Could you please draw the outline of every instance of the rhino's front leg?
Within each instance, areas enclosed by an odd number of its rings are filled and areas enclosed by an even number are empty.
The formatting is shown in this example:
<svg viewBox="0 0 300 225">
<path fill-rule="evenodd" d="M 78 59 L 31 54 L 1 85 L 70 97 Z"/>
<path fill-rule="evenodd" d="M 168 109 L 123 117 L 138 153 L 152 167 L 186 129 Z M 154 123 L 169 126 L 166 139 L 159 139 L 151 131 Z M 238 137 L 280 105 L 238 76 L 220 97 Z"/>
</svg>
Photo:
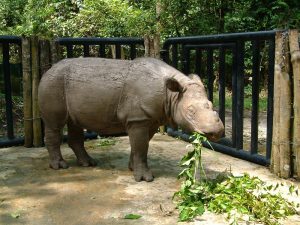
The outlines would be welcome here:
<svg viewBox="0 0 300 225">
<path fill-rule="evenodd" d="M 148 167 L 147 160 L 148 149 L 149 143 L 149 128 L 146 123 L 140 122 L 136 122 L 129 125 L 127 130 L 129 135 L 130 142 L 131 148 L 131 158 L 130 160 L 132 165 L 130 166 L 134 173 L 135 180 L 139 182 L 140 181 L 144 180 L 148 182 L 153 181 L 154 178 L 151 171 Z"/>
</svg>

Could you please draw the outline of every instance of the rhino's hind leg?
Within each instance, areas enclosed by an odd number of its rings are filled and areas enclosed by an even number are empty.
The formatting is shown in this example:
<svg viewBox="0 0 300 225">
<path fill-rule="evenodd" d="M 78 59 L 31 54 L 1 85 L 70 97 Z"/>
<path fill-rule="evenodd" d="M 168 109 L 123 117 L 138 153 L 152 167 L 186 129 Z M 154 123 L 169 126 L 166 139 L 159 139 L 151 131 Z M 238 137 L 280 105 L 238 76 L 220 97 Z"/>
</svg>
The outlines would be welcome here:
<svg viewBox="0 0 300 225">
<path fill-rule="evenodd" d="M 61 140 L 61 132 L 60 134 L 61 129 L 59 128 L 51 128 L 45 124 L 45 143 L 49 154 L 50 160 L 49 166 L 54 169 L 56 170 L 60 168 L 66 169 L 68 166 L 66 162 L 64 160 L 62 156 L 60 148 Z"/>
<path fill-rule="evenodd" d="M 76 125 L 69 119 L 67 124 L 68 126 L 68 143 L 69 147 L 73 150 L 77 158 L 77 161 L 80 166 L 88 167 L 89 166 L 95 166 L 98 164 L 97 163 L 94 159 L 89 156 L 84 147 L 84 133 L 82 128 Z"/>
<path fill-rule="evenodd" d="M 127 130 L 128 130 L 132 154 L 131 157 L 131 163 L 134 165 L 128 165 L 133 169 L 134 175 L 134 177 L 136 181 L 140 181 L 144 180 L 148 182 L 153 181 L 154 178 L 152 173 L 148 166 L 147 159 L 148 150 L 149 142 L 149 127 L 146 125 L 142 123 L 135 123 L 129 125 Z"/>
</svg>

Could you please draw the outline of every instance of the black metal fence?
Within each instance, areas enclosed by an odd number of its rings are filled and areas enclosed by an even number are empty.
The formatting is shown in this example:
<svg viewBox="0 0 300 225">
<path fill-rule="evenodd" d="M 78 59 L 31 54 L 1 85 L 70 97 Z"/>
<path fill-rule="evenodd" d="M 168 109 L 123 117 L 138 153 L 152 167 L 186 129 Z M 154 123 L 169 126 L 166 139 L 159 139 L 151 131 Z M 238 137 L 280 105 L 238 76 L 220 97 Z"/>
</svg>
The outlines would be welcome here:
<svg viewBox="0 0 300 225">
<path fill-rule="evenodd" d="M 272 134 L 273 100 L 274 67 L 275 47 L 275 31 L 239 33 L 216 35 L 170 38 L 166 40 L 163 46 L 162 57 L 164 61 L 172 65 L 187 74 L 192 72 L 197 74 L 206 82 L 208 93 L 208 97 L 212 102 L 214 99 L 214 88 L 215 74 L 218 74 L 218 93 L 219 103 L 218 107 L 221 120 L 225 123 L 225 89 L 226 59 L 226 55 L 230 55 L 232 59 L 231 63 L 230 80 L 232 87 L 232 137 L 229 139 L 225 137 L 219 142 L 211 144 L 215 150 L 260 164 L 265 165 L 269 164 L 271 154 Z M 267 52 L 265 59 L 267 67 L 267 121 L 266 150 L 264 155 L 258 154 L 258 128 L 259 98 L 259 90 L 261 71 L 261 63 L 264 52 Z M 244 150 L 243 141 L 243 133 L 244 129 L 243 122 L 244 108 L 245 56 L 247 52 L 247 59 L 251 61 L 252 94 L 251 125 L 251 138 L 250 151 Z M 181 132 L 168 129 L 168 133 L 174 136 L 180 136 L 185 139 L 189 139 L 189 137 Z M 205 62 L 203 56 L 205 52 Z M 206 69 L 203 68 L 206 63 Z"/>
<path fill-rule="evenodd" d="M 83 47 L 83 54 L 80 55 L 86 57 L 91 56 L 91 46 L 95 50 L 96 48 L 97 53 L 95 56 L 106 58 L 112 58 L 121 59 L 122 55 L 122 47 L 129 50 L 128 59 L 133 59 L 137 57 L 137 47 L 144 46 L 144 38 L 59 38 L 57 40 L 58 44 L 66 47 L 67 58 L 71 58 L 74 57 L 74 51 L 77 46 Z M 114 53 L 110 48 L 110 52 L 108 46 L 114 46 Z"/>
<path fill-rule="evenodd" d="M 7 146 L 22 144 L 24 140 L 21 136 L 16 135 L 15 130 L 14 122 L 17 122 L 14 119 L 13 107 L 12 88 L 12 80 L 11 71 L 12 65 L 10 61 L 12 53 L 12 46 L 16 46 L 20 51 L 21 47 L 21 38 L 16 36 L 0 36 L 0 44 L 2 51 L 2 57 L 1 84 L 3 87 L 4 93 L 1 93 L 1 102 L 4 101 L 6 106 L 1 110 L 1 130 L 5 130 L 4 136 L 0 137 L 0 147 Z M 4 98 L 2 100 L 2 94 Z M 21 72 L 21 68 L 20 69 Z"/>
<path fill-rule="evenodd" d="M 275 39 L 275 31 L 267 31 L 263 32 L 256 32 L 201 36 L 170 38 L 165 41 L 162 50 L 162 59 L 185 73 L 196 73 L 202 78 L 207 86 L 208 96 L 212 102 L 217 95 L 218 102 L 218 108 L 221 120 L 225 123 L 226 107 L 226 85 L 230 84 L 232 95 L 232 115 L 231 138 L 225 137 L 218 143 L 213 143 L 213 149 L 241 158 L 264 165 L 268 164 L 271 156 L 273 103 L 273 91 Z M 60 38 L 56 40 L 61 49 L 62 58 L 83 56 L 84 57 L 93 56 L 97 57 L 133 59 L 144 54 L 144 40 L 141 38 Z M 0 137 L 0 147 L 4 146 L 20 144 L 23 142 L 23 138 L 15 137 L 13 121 L 11 85 L 10 56 L 10 44 L 21 46 L 21 38 L 13 36 L 0 36 L 0 43 L 2 47 L 3 82 L 5 87 L 5 95 L 6 137 Z M 267 133 L 266 138 L 265 155 L 257 153 L 258 141 L 259 89 L 262 72 L 261 68 L 263 59 L 266 61 L 267 83 L 268 88 L 267 93 Z M 252 87 L 251 94 L 252 101 L 251 116 L 251 142 L 249 151 L 245 150 L 243 136 L 244 127 L 243 122 L 244 108 L 245 68 L 250 65 L 245 66 L 245 59 L 250 60 L 251 68 Z M 187 139 L 187 135 L 168 129 L 171 135 L 179 135 Z M 217 94 L 215 85 L 216 77 L 218 77 L 218 86 Z M 228 79 L 228 72 L 230 75 Z"/>
</svg>

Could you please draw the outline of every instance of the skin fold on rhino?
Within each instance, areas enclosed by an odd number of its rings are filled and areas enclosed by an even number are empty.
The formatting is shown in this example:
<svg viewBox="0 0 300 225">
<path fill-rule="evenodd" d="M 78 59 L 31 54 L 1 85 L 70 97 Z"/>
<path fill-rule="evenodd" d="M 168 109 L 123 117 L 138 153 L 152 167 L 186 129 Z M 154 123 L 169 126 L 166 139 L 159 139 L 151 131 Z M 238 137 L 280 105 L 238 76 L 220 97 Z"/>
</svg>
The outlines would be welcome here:
<svg viewBox="0 0 300 225">
<path fill-rule="evenodd" d="M 62 157 L 60 148 L 61 140 L 61 130 L 67 123 L 68 131 L 68 144 L 75 154 L 80 166 L 96 166 L 96 161 L 89 156 L 84 147 L 83 129 L 95 131 L 103 135 L 111 135 L 123 132 L 128 132 L 131 148 L 129 167 L 133 172 L 136 181 L 153 181 L 153 176 L 147 164 L 147 158 L 149 142 L 160 126 L 165 125 L 173 127 L 179 126 L 188 133 L 196 131 L 206 135 L 209 139 L 216 140 L 224 133 L 224 127 L 217 113 L 213 111 L 212 104 L 208 99 L 203 84 L 197 75 L 186 76 L 174 68 L 159 60 L 151 58 L 139 58 L 131 61 L 99 58 L 74 58 L 63 60 L 52 66 L 42 77 L 38 91 L 40 112 L 45 125 L 45 142 L 50 158 L 50 167 L 56 169 L 69 167 Z"/>
</svg>

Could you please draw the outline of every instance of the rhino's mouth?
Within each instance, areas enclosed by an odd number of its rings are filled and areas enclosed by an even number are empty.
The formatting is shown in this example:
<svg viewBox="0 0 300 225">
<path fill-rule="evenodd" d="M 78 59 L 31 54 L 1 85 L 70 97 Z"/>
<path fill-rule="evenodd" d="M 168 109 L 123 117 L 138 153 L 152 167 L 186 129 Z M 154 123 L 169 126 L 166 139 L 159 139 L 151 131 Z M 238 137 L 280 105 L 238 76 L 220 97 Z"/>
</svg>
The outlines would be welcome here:
<svg viewBox="0 0 300 225">
<path fill-rule="evenodd" d="M 209 141 L 213 141 L 214 142 L 219 140 L 222 135 L 223 132 L 205 132 L 200 130 L 196 130 L 197 133 L 201 133 L 200 134 L 205 136 Z"/>
<path fill-rule="evenodd" d="M 205 134 L 204 135 L 209 139 L 207 140 L 214 141 L 218 141 L 220 137 L 220 136 L 215 134 L 209 133 Z"/>
</svg>

